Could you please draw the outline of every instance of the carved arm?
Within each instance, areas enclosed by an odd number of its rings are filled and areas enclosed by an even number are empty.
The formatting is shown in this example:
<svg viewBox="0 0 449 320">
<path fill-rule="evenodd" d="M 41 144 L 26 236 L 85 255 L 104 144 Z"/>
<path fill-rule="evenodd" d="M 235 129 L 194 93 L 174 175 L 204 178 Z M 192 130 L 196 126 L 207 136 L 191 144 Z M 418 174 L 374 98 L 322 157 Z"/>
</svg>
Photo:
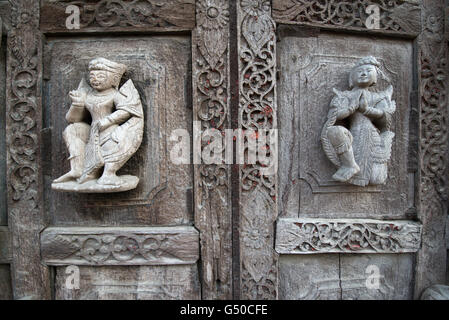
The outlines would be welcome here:
<svg viewBox="0 0 449 320">
<path fill-rule="evenodd" d="M 124 122 L 130 118 L 130 113 L 124 110 L 117 110 L 110 115 L 100 120 L 99 127 L 100 125 L 100 130 L 104 130 L 111 126 L 112 125 L 116 124 L 120 124 Z"/>
</svg>

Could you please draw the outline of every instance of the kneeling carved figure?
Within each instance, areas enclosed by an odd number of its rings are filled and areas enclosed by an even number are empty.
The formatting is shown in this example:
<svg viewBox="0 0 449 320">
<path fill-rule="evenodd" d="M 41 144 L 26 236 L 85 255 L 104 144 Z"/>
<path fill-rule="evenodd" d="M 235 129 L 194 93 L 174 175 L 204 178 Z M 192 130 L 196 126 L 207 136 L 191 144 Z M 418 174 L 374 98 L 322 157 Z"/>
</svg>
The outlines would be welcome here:
<svg viewBox="0 0 449 320">
<path fill-rule="evenodd" d="M 53 189 L 63 191 L 92 192 L 113 192 L 130 190 L 137 186 L 139 179 L 131 175 L 117 176 L 116 173 L 138 149 L 142 141 L 144 122 L 143 109 L 139 95 L 132 81 L 128 80 L 119 90 L 120 81 L 127 68 L 125 65 L 102 58 L 97 58 L 89 62 L 89 80 L 90 86 L 82 79 L 77 90 L 71 91 L 69 95 L 72 101 L 70 108 L 66 115 L 66 120 L 70 123 L 63 133 L 64 141 L 70 154 L 70 162 L 71 170 L 54 181 L 52 185 Z M 89 112 L 92 120 L 90 124 L 86 122 Z"/>
<path fill-rule="evenodd" d="M 333 90 L 336 95 L 331 102 L 327 120 L 323 128 L 321 138 L 324 151 L 331 162 L 339 168 L 332 179 L 360 186 L 384 184 L 387 178 L 388 169 L 387 164 L 391 155 L 391 150 L 394 134 L 390 129 L 392 121 L 392 116 L 396 109 L 396 105 L 392 98 L 393 89 L 391 85 L 383 92 L 375 92 L 369 89 L 376 85 L 380 65 L 374 57 L 369 56 L 359 60 L 350 72 L 349 86 L 351 90 L 342 92 L 335 89 Z"/>
</svg>

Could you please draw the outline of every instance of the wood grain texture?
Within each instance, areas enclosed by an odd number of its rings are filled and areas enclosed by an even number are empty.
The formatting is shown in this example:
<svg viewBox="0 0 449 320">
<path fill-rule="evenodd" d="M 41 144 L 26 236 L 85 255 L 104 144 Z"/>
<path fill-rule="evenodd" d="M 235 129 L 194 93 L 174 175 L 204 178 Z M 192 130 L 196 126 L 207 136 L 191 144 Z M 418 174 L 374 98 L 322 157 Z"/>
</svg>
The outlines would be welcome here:
<svg viewBox="0 0 449 320">
<path fill-rule="evenodd" d="M 191 30 L 195 27 L 195 0 L 168 0 L 164 1 L 154 0 L 135 0 L 131 1 L 121 0 L 108 0 L 104 1 L 94 0 L 84 1 L 62 0 L 58 1 L 48 0 L 44 0 L 42 4 L 41 13 L 40 28 L 45 32 L 129 32 L 144 31 L 163 32 Z M 78 7 L 80 11 L 80 29 L 75 29 L 69 30 L 66 26 L 66 19 L 71 15 L 65 12 L 68 5 L 74 5 Z"/>
<path fill-rule="evenodd" d="M 417 256 L 417 263 L 415 271 L 415 298 L 419 298 L 424 290 L 433 285 L 446 283 L 447 257 L 447 249 L 445 245 L 445 225 L 448 209 L 448 149 L 448 86 L 449 70 L 447 65 L 448 57 L 448 43 L 445 37 L 445 19 L 444 15 L 446 2 L 441 0 L 424 0 L 422 14 L 423 32 L 417 41 L 418 53 L 418 85 L 420 94 L 419 101 L 419 119 L 420 127 L 419 144 L 420 168 L 418 178 L 419 183 L 418 196 L 418 217 L 423 225 L 422 247 Z"/>
<path fill-rule="evenodd" d="M 42 36 L 38 30 L 39 12 L 39 2 L 31 0 L 12 1 L 12 28 L 8 34 L 7 85 L 6 121 L 7 141 L 7 182 L 8 222 L 12 238 L 12 244 L 13 248 L 11 270 L 14 295 L 14 299 L 50 299 L 49 269 L 40 263 L 39 233 L 46 225 L 46 219 L 43 210 L 43 202 L 41 154 L 42 104 L 41 86 L 42 82 Z"/>
<path fill-rule="evenodd" d="M 10 265 L 6 264 L 0 264 L 0 300 L 10 300 L 13 298 L 12 289 L 10 270 Z"/>
<path fill-rule="evenodd" d="M 193 85 L 193 120 L 197 122 L 199 130 L 215 129 L 219 131 L 221 136 L 225 137 L 225 130 L 230 128 L 230 100 L 229 27 L 229 0 L 214 1 L 200 0 L 197 4 L 196 14 L 197 24 L 192 36 L 193 41 L 192 48 L 193 63 L 192 67 Z M 225 163 L 225 153 L 222 152 L 223 162 L 215 164 L 194 164 L 195 196 L 194 200 L 195 216 L 195 226 L 200 230 L 201 240 L 202 293 L 203 299 L 232 299 L 232 226 L 230 166 Z M 207 145 L 207 141 L 202 141 L 194 137 L 193 142 L 193 152 L 202 151 Z"/>
<path fill-rule="evenodd" d="M 79 266 L 80 276 L 79 289 L 67 289 L 66 284 L 67 275 L 65 267 L 56 267 L 55 292 L 55 299 L 58 300 L 197 300 L 201 298 L 198 270 L 196 263 L 189 265 L 157 266 L 103 266 L 95 267 Z"/>
<path fill-rule="evenodd" d="M 199 259 L 199 235 L 195 228 L 191 227 L 105 227 L 101 228 L 89 227 L 52 227 L 44 230 L 41 236 L 41 252 L 43 262 L 49 265 L 162 265 L 193 264 Z"/>
<path fill-rule="evenodd" d="M 281 254 L 309 254 L 332 253 L 399 253 L 416 252 L 420 248 L 421 242 L 421 224 L 410 221 L 395 221 L 360 219 L 304 219 L 279 219 L 277 223 L 276 242 L 276 251 Z"/>
<path fill-rule="evenodd" d="M 278 299 L 278 257 L 274 249 L 274 224 L 277 217 L 277 133 L 276 58 L 276 26 L 271 16 L 271 5 L 269 1 L 260 0 L 250 1 L 239 0 L 237 7 L 237 34 L 239 62 L 238 66 L 239 76 L 239 116 L 238 123 L 240 130 L 255 130 L 259 136 L 266 134 L 268 130 L 274 130 L 275 134 L 269 136 L 263 148 L 269 151 L 271 156 L 269 166 L 258 161 L 254 164 L 246 163 L 240 166 L 239 206 L 240 274 L 240 299 Z M 264 171 L 264 165 L 276 169 L 272 171 Z"/>
<path fill-rule="evenodd" d="M 10 263 L 12 259 L 11 237 L 11 235 L 7 227 L 1 227 L 0 225 L 0 264 L 3 264 Z"/>
<path fill-rule="evenodd" d="M 415 37 L 421 32 L 420 21 L 420 7 L 418 1 L 393 0 L 395 1 L 378 0 L 341 1 L 333 0 L 318 1 L 314 0 L 310 1 L 296 0 L 273 0 L 273 17 L 277 23 L 288 24 L 308 25 L 323 28 L 369 32 Z M 368 6 L 376 5 L 379 9 L 379 24 L 378 29 L 372 29 L 367 26 L 367 21 L 372 12 L 367 13 Z"/>
</svg>

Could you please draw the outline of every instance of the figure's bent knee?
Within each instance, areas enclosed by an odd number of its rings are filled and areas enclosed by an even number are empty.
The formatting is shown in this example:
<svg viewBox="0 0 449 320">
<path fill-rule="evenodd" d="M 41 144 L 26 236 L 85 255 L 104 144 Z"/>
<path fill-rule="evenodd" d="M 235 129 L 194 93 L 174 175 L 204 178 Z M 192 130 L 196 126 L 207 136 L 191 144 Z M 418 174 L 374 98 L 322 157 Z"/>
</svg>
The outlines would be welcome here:
<svg viewBox="0 0 449 320">
<path fill-rule="evenodd" d="M 89 135 L 90 129 L 90 125 L 86 124 L 87 123 L 77 122 L 79 123 L 74 123 L 67 126 L 63 133 L 63 137 L 65 141 L 69 141 L 73 139 L 77 138 L 81 140 L 86 143 L 88 142 Z"/>
<path fill-rule="evenodd" d="M 337 154 L 340 154 L 347 151 L 352 146 L 352 142 L 353 140 L 352 135 L 349 130 L 342 126 L 332 126 L 328 128 L 328 137 Z"/>
</svg>

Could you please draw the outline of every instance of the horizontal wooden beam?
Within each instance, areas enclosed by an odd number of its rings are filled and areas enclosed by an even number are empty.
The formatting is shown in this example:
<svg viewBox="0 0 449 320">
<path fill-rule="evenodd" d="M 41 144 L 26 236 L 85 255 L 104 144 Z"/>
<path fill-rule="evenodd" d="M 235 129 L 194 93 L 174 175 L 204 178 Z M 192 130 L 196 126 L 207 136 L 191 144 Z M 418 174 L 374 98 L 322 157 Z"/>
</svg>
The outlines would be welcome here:
<svg viewBox="0 0 449 320">
<path fill-rule="evenodd" d="M 318 0 L 302 1 L 282 0 L 273 0 L 273 17 L 276 22 L 280 24 L 307 25 L 327 29 L 336 29 L 345 31 L 359 31 L 377 33 L 381 33 L 387 35 L 394 35 L 414 37 L 418 36 L 421 30 L 421 8 L 418 1 L 412 0 L 399 0 L 386 2 L 382 0 L 346 1 L 327 1 L 324 3 Z"/>
<path fill-rule="evenodd" d="M 415 252 L 420 248 L 422 227 L 419 223 L 411 221 L 389 221 L 365 219 L 304 219 L 299 218 L 295 219 L 280 219 L 277 223 L 276 251 L 281 254 L 308 254 L 331 253 L 400 253 Z"/>
<path fill-rule="evenodd" d="M 167 265 L 190 264 L 195 263 L 199 257 L 199 232 L 193 227 L 183 226 L 181 227 L 51 227 L 44 230 L 41 235 L 41 253 L 43 262 L 49 265 L 59 266 L 64 265 Z"/>
<path fill-rule="evenodd" d="M 149 32 L 164 32 L 192 30 L 195 26 L 195 0 L 167 0 L 163 2 L 154 0 L 139 1 L 109 0 L 84 3 L 80 1 L 72 1 L 44 0 L 41 7 L 40 27 L 42 31 L 47 33 L 112 32 L 136 32 L 140 31 Z M 79 28 L 74 24 L 79 21 Z M 79 19 L 75 16 L 78 15 Z"/>
<path fill-rule="evenodd" d="M 12 257 L 11 242 L 11 238 L 10 233 L 8 228 L 3 226 L 0 226 L 0 264 L 9 264 L 11 261 Z"/>
</svg>

